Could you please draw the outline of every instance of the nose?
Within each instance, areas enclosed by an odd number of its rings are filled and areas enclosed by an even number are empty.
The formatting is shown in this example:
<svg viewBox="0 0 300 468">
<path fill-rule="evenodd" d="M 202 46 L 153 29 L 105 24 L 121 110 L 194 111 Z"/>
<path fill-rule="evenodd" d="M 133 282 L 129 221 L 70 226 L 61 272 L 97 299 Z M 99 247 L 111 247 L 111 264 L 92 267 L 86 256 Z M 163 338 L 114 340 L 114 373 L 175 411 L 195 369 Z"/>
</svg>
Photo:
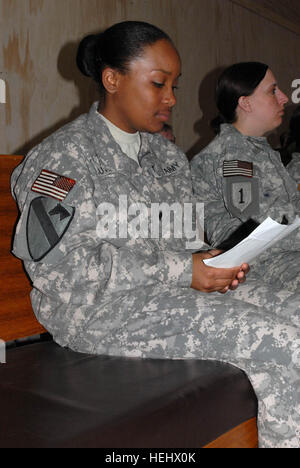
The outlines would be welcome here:
<svg viewBox="0 0 300 468">
<path fill-rule="evenodd" d="M 175 106 L 176 102 L 176 98 L 175 96 L 173 87 L 170 87 L 166 88 L 166 93 L 164 96 L 164 103 L 166 103 L 170 108 Z"/>
<path fill-rule="evenodd" d="M 284 105 L 288 103 L 289 99 L 285 93 L 284 93 L 279 89 L 278 88 L 277 96 L 278 102 L 282 105 Z"/>
</svg>

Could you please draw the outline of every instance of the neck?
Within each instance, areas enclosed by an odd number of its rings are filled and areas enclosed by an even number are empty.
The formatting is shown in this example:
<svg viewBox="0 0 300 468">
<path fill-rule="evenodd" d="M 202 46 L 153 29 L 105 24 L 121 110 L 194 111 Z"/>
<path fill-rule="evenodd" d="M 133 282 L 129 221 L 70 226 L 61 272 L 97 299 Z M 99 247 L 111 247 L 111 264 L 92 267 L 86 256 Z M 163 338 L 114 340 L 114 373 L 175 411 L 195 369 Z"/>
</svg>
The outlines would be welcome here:
<svg viewBox="0 0 300 468">
<path fill-rule="evenodd" d="M 104 105 L 102 105 L 99 109 L 98 107 L 98 112 L 102 115 L 113 124 L 121 130 L 125 132 L 135 134 L 138 130 L 134 128 L 124 119 L 122 119 L 122 114 L 119 110 L 117 106 L 113 105 L 112 100 L 107 98 Z"/>
<path fill-rule="evenodd" d="M 238 120 L 238 121 L 232 124 L 240 133 L 246 136 L 258 137 L 262 137 L 266 134 L 265 133 L 258 129 L 253 126 L 253 127 L 246 122 Z"/>
</svg>

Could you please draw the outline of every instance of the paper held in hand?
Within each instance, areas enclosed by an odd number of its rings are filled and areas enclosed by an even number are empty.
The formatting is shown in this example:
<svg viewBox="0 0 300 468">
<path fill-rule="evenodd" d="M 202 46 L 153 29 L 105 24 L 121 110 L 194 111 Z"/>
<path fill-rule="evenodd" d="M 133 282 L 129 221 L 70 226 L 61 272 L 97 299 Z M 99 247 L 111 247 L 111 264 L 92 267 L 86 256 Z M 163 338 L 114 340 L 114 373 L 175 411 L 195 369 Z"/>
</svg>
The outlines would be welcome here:
<svg viewBox="0 0 300 468">
<path fill-rule="evenodd" d="M 204 263 L 209 266 L 220 268 L 230 268 L 242 265 L 244 263 L 251 263 L 252 260 L 271 247 L 279 241 L 290 234 L 293 231 L 300 226 L 300 218 L 297 216 L 294 222 L 289 225 L 282 225 L 273 220 L 269 217 L 262 223 L 246 238 L 230 250 L 216 257 L 210 259 L 204 260 Z"/>
</svg>

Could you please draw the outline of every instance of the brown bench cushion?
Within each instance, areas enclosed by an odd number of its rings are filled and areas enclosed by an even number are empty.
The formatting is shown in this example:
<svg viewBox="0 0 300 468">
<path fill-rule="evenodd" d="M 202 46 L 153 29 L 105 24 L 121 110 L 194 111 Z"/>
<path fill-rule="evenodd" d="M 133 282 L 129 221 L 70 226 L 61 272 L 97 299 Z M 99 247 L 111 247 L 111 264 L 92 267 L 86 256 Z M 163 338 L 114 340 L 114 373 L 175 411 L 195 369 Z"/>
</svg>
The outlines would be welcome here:
<svg viewBox="0 0 300 468">
<path fill-rule="evenodd" d="M 44 342 L 8 350 L 6 364 L 0 366 L 0 447 L 103 447 L 110 448 L 139 447 L 190 448 L 203 446 L 229 430 L 247 420 L 256 416 L 257 402 L 253 389 L 244 373 L 231 365 L 212 361 L 186 360 L 158 360 L 96 356 L 76 353 L 60 347 L 53 342 Z"/>
</svg>

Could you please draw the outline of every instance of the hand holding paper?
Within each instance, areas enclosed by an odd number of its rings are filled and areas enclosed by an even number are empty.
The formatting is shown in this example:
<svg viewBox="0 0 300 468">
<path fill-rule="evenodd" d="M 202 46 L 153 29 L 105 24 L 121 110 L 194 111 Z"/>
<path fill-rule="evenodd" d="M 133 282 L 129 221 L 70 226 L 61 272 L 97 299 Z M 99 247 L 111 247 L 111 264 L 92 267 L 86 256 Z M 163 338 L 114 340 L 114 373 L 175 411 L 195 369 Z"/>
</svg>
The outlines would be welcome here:
<svg viewBox="0 0 300 468">
<path fill-rule="evenodd" d="M 246 238 L 230 250 L 216 257 L 210 259 L 204 260 L 204 263 L 209 266 L 221 268 L 230 268 L 238 266 L 244 263 L 250 263 L 255 258 L 278 242 L 280 240 L 288 235 L 300 226 L 300 218 L 297 216 L 294 222 L 289 225 L 282 225 L 273 220 L 269 217 Z"/>
</svg>

